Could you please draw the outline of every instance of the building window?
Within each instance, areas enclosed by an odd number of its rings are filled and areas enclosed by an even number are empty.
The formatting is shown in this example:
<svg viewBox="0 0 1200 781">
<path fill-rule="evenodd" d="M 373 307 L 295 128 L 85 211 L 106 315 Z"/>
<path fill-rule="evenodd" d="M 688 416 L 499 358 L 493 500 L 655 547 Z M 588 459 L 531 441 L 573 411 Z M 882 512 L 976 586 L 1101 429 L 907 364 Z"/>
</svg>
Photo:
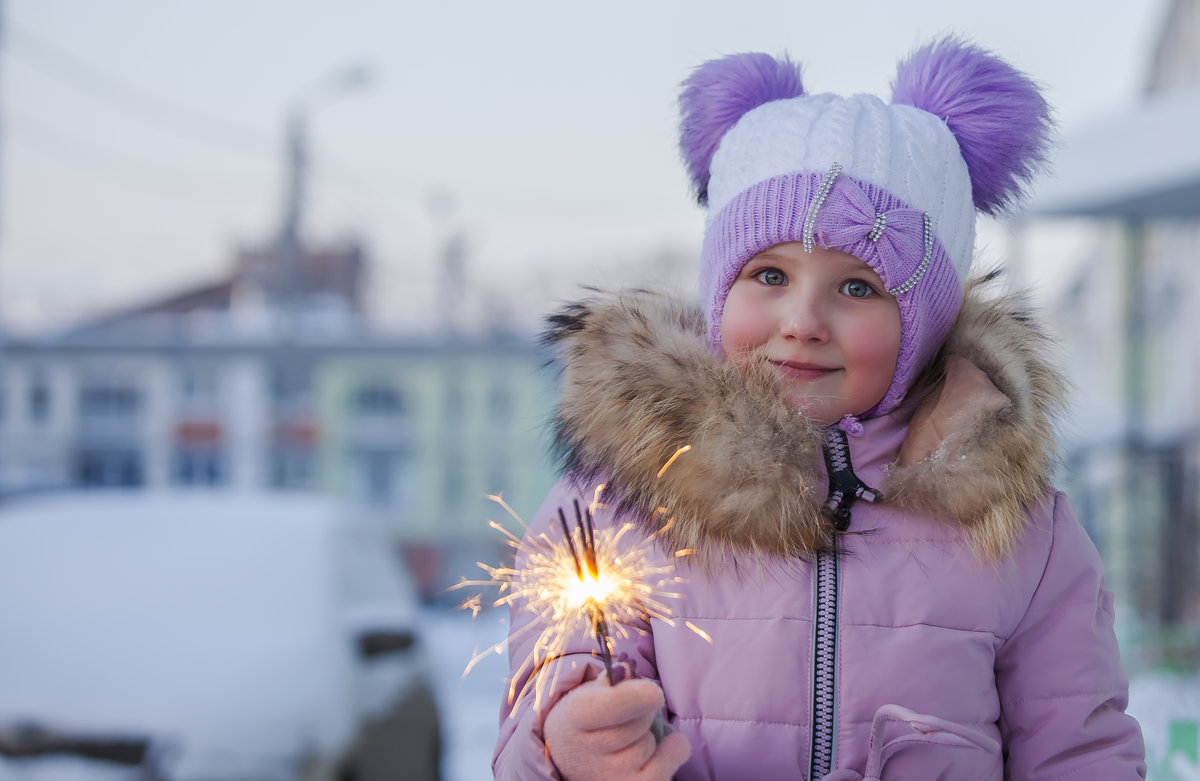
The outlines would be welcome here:
<svg viewBox="0 0 1200 781">
<path fill-rule="evenodd" d="M 408 460 L 403 452 L 392 450 L 363 450 L 353 454 L 351 458 L 352 467 L 350 493 L 358 501 L 369 506 L 401 508 L 408 506 L 410 486 Z"/>
<path fill-rule="evenodd" d="M 182 406 L 186 408 L 211 408 L 217 405 L 219 390 L 218 372 L 215 366 L 197 365 L 190 365 L 181 368 L 177 377 L 179 398 Z"/>
<path fill-rule="evenodd" d="M 466 410 L 465 396 L 463 388 L 457 375 L 451 375 L 447 379 L 443 400 L 442 417 L 442 429 L 444 436 L 450 439 L 460 439 L 464 429 L 463 420 Z"/>
<path fill-rule="evenodd" d="M 354 390 L 351 395 L 351 409 L 356 415 L 373 417 L 396 416 L 403 415 L 407 412 L 405 398 L 399 390 L 385 383 L 379 382 L 373 382 L 364 385 Z"/>
<path fill-rule="evenodd" d="M 101 419 L 134 417 L 138 414 L 141 404 L 141 394 L 136 388 L 122 385 L 106 383 L 87 383 L 80 390 L 80 417 Z"/>
<path fill-rule="evenodd" d="M 180 448 L 174 455 L 172 466 L 172 482 L 177 485 L 194 486 L 212 486 L 224 484 L 227 478 L 226 462 L 223 453 L 219 449 L 203 448 Z"/>
<path fill-rule="evenodd" d="M 291 408 L 308 404 L 311 399 L 312 387 L 312 372 L 309 363 L 298 361 L 277 362 L 271 369 L 271 393 L 276 406 L 280 408 Z"/>
<path fill-rule="evenodd" d="M 34 376 L 29 389 L 28 402 L 30 420 L 36 424 L 42 424 L 49 420 L 51 400 L 50 389 L 44 376 L 39 373 Z"/>
<path fill-rule="evenodd" d="M 271 485 L 276 488 L 311 488 L 313 477 L 313 459 L 312 450 L 307 448 L 283 447 L 276 447 L 270 457 L 269 472 Z"/>
<path fill-rule="evenodd" d="M 135 450 L 126 448 L 91 448 L 80 451 L 77 455 L 75 467 L 75 482 L 84 487 L 94 488 L 113 487 L 138 487 L 144 485 L 144 473 L 141 453 Z"/>
</svg>

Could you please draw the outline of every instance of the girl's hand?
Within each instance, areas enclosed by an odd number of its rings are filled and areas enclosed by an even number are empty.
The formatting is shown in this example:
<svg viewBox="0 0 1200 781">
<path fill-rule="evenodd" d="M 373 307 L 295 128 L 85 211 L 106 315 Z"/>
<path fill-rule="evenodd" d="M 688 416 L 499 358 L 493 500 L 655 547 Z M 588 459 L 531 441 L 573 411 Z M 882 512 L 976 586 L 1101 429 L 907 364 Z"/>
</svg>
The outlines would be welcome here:
<svg viewBox="0 0 1200 781">
<path fill-rule="evenodd" d="M 670 734 L 658 744 L 650 727 L 664 703 L 663 693 L 653 682 L 643 679 L 629 679 L 614 686 L 603 676 L 581 685 L 564 696 L 550 711 L 545 720 L 544 732 L 549 755 L 566 781 L 668 781 L 690 755 L 690 746 L 683 734 Z"/>
</svg>

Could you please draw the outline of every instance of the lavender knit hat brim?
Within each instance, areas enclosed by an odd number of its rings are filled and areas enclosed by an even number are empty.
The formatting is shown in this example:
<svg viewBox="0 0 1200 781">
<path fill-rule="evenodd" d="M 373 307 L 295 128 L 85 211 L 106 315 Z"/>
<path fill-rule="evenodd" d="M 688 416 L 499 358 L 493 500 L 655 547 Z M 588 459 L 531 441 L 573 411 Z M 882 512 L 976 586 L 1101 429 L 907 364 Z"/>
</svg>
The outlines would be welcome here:
<svg viewBox="0 0 1200 781">
<path fill-rule="evenodd" d="M 700 287 L 713 345 L 720 346 L 724 299 L 746 260 L 776 244 L 792 241 L 847 252 L 867 262 L 897 299 L 901 317 L 901 341 L 895 376 L 883 399 L 865 415 L 885 414 L 897 406 L 943 342 L 957 315 L 973 252 L 976 209 L 994 214 L 1015 201 L 1043 160 L 1050 127 L 1047 105 L 1031 81 L 998 58 L 951 38 L 917 51 L 900 67 L 892 105 L 871 96 L 805 95 L 795 65 L 760 54 L 737 55 L 702 65 L 683 86 L 681 147 L 700 202 L 709 208 L 701 261 Z"/>
</svg>

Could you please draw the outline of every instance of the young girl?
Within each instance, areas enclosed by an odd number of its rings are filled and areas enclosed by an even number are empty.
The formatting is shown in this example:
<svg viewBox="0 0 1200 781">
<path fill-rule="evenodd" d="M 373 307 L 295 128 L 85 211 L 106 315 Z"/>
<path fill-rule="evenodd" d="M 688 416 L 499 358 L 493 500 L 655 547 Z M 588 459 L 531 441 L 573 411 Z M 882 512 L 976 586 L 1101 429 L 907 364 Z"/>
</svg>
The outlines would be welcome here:
<svg viewBox="0 0 1200 781">
<path fill-rule="evenodd" d="M 986 299 L 968 277 L 976 210 L 995 214 L 1015 202 L 1042 161 L 1051 120 L 1036 86 L 1000 59 L 952 38 L 918 50 L 899 68 L 890 105 L 872 96 L 807 95 L 795 65 L 763 55 L 737 55 L 701 65 L 683 86 L 681 147 L 701 203 L 708 205 L 698 308 L 646 293 L 600 297 L 571 307 L 550 321 L 565 370 L 557 436 L 569 470 L 531 522 L 526 544 L 564 537 L 557 510 L 591 504 L 598 532 L 633 522 L 621 545 L 649 544 L 656 564 L 674 568 L 668 616 L 646 616 L 614 634 L 615 682 L 609 680 L 583 615 L 576 638 L 551 659 L 527 658 L 544 618 L 514 603 L 509 647 L 513 678 L 493 767 L 497 779 L 720 779 L 884 779 L 1131 779 L 1145 777 L 1138 725 L 1124 713 L 1127 686 L 1114 637 L 1112 603 L 1097 554 L 1064 496 L 1048 486 L 1056 452 L 1052 418 L 1064 392 L 1042 337 L 1014 299 Z"/>
</svg>

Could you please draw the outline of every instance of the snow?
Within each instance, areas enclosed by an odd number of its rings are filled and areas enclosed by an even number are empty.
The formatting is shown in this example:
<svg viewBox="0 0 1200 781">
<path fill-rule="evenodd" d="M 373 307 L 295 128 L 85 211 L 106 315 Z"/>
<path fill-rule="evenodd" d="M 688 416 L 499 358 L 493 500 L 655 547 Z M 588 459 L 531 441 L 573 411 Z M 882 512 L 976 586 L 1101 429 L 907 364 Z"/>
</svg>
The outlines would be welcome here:
<svg viewBox="0 0 1200 781">
<path fill-rule="evenodd" d="M 1141 725 L 1147 752 L 1148 778 L 1154 781 L 1200 781 L 1200 764 L 1197 760 L 1198 747 L 1196 741 L 1197 724 L 1200 720 L 1200 675 L 1194 673 L 1187 675 L 1165 672 L 1151 672 L 1139 676 L 1131 682 L 1129 712 L 1136 717 Z"/>
<path fill-rule="evenodd" d="M 149 726 L 172 754 L 171 770 L 189 778 L 284 777 L 307 756 L 337 757 L 348 743 L 362 715 L 380 707 L 361 695 L 364 688 L 395 702 L 414 681 L 415 664 L 398 658 L 369 665 L 356 664 L 351 641 L 363 621 L 375 628 L 410 627 L 417 618 L 414 597 L 394 573 L 383 539 L 347 521 L 336 505 L 312 496 L 246 496 L 85 494 L 6 504 L 0 517 L 0 727 L 35 719 L 60 730 L 145 737 Z M 66 764 L 51 777 L 67 777 Z"/>
<path fill-rule="evenodd" d="M 508 665 L 506 653 L 489 653 L 467 674 L 467 666 L 476 655 L 504 641 L 507 634 L 508 622 L 506 609 L 486 611 L 473 618 L 469 612 L 444 610 L 429 610 L 422 618 L 426 641 L 434 652 L 432 656 L 435 690 L 443 725 L 444 758 L 442 768 L 444 781 L 484 781 L 491 778 L 491 756 L 497 738 L 500 709 L 505 687 Z"/>
<path fill-rule="evenodd" d="M 285 754 L 304 740 L 308 730 L 330 736 L 348 729 L 338 722 L 280 724 L 280 716 L 345 712 L 336 678 L 305 675 L 311 669 L 342 670 L 351 664 L 328 628 L 336 620 L 327 582 L 334 575 L 320 549 L 330 544 L 333 532 L 319 510 L 309 503 L 257 504 L 215 515 L 212 503 L 131 504 L 107 497 L 72 498 L 8 512 L 0 531 L 0 612 L 7 627 L 36 631 L 0 631 L 0 687 L 5 692 L 1 712 L 7 719 L 34 712 L 62 726 L 114 728 L 133 731 L 149 723 L 203 744 L 224 744 L 228 735 L 256 731 L 250 743 Z M 290 701 L 265 703 L 260 695 L 263 687 Z M 106 517 L 109 501 L 116 514 Z M 46 690 L 51 681 L 59 692 Z"/>
</svg>

